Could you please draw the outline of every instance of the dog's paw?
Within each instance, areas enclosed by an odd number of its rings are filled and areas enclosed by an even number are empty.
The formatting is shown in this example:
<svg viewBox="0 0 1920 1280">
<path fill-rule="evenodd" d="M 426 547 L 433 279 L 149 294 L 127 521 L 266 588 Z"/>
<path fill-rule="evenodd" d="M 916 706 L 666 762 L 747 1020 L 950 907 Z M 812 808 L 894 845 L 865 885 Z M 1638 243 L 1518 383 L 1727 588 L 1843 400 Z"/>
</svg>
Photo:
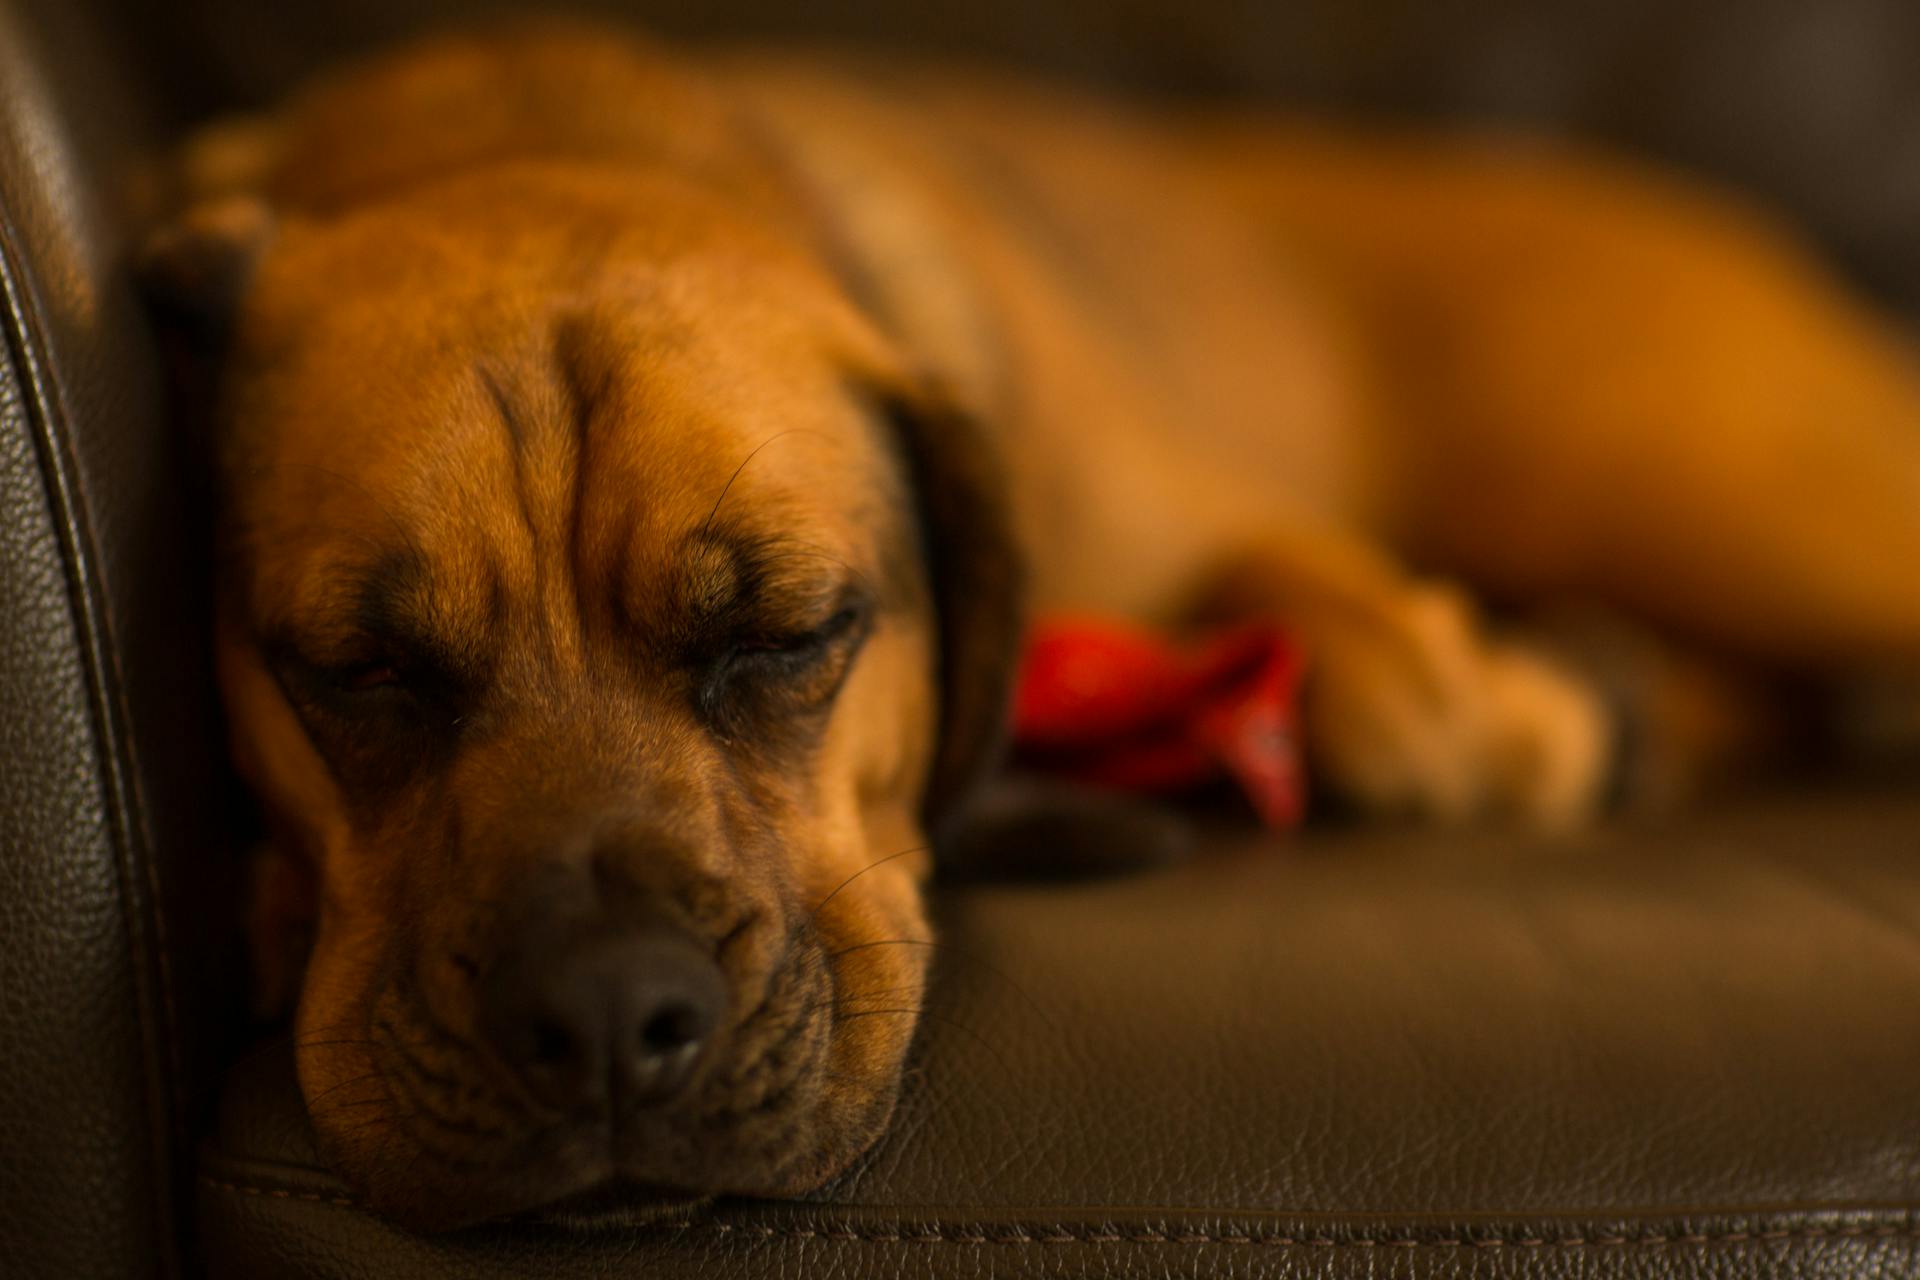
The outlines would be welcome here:
<svg viewBox="0 0 1920 1280">
<path fill-rule="evenodd" d="M 1613 732 L 1604 700 L 1590 686 L 1540 653 L 1486 635 L 1466 599 L 1445 587 L 1419 587 L 1380 609 L 1355 612 L 1318 628 L 1303 712 L 1309 760 L 1332 789 L 1369 811 L 1409 814 L 1446 821 L 1499 817 L 1542 826 L 1565 826 L 1593 813 L 1603 799 L 1611 763 Z"/>
</svg>

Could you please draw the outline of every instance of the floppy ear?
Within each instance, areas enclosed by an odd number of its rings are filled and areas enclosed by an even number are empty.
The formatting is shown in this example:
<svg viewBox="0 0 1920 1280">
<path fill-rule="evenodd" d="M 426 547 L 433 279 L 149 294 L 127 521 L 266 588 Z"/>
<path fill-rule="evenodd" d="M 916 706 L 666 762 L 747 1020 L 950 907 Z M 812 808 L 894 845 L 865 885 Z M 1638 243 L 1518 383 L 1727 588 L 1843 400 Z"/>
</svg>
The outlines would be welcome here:
<svg viewBox="0 0 1920 1280">
<path fill-rule="evenodd" d="M 251 1002 L 253 1015 L 264 1022 L 290 1016 L 297 1002 L 313 942 L 318 912 L 315 878 L 312 867 L 303 859 L 270 840 L 257 845 L 249 858 L 246 930 L 251 963 Z"/>
<path fill-rule="evenodd" d="M 223 341 L 241 297 L 273 237 L 276 219 L 264 201 L 253 195 L 229 195 L 197 203 L 150 235 L 139 253 L 138 270 L 144 291 L 164 321 L 183 332 L 196 346 L 216 346 Z"/>
<path fill-rule="evenodd" d="M 922 807 L 924 825 L 938 852 L 964 818 L 966 805 L 1001 757 L 1024 626 L 1024 567 L 1014 533 L 1004 474 L 996 449 L 979 424 L 942 392 L 918 389 L 888 396 L 886 407 L 904 461 L 918 516 L 919 530 L 937 622 L 939 718 L 937 741 Z"/>
<path fill-rule="evenodd" d="M 138 174 L 136 203 L 151 230 L 137 258 L 137 268 L 146 294 L 167 320 L 223 330 L 273 234 L 275 218 L 263 193 L 272 188 L 283 150 L 279 123 L 267 117 L 238 117 L 200 127 L 182 145 Z"/>
<path fill-rule="evenodd" d="M 1149 801 L 1038 779 L 999 775 L 1025 631 L 1024 562 L 1013 528 L 1005 474 L 997 450 L 979 422 L 942 392 L 913 391 L 887 400 L 895 439 L 905 459 L 918 516 L 938 631 L 940 720 L 934 757 L 922 805 L 923 824 L 934 847 L 936 873 L 944 879 L 1076 879 L 1165 865 L 1185 858 L 1193 844 L 1187 824 L 1171 811 Z"/>
<path fill-rule="evenodd" d="M 203 464 L 213 445 L 207 435 L 212 418 L 219 365 L 227 349 L 242 298 L 275 232 L 275 218 L 264 202 L 252 196 L 229 196 L 196 204 L 148 236 L 136 260 L 140 284 L 153 320 L 180 437 Z M 202 482 L 211 484 L 212 468 L 196 465 L 192 473 Z"/>
</svg>

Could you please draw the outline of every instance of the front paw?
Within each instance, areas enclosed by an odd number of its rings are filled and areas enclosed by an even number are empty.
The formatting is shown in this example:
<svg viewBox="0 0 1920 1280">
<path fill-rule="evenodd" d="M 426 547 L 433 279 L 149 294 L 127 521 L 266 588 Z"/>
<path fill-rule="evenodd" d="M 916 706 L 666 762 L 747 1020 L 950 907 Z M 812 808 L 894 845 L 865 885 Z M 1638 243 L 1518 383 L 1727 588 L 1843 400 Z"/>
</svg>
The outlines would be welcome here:
<svg viewBox="0 0 1920 1280">
<path fill-rule="evenodd" d="M 1332 789 L 1367 810 L 1449 821 L 1495 818 L 1546 827 L 1570 826 L 1593 813 L 1602 802 L 1611 763 L 1613 731 L 1604 701 L 1592 687 L 1543 655 L 1484 634 L 1472 609 L 1458 593 L 1439 587 L 1421 587 L 1383 607 L 1334 620 L 1317 629 L 1303 711 L 1309 761 Z"/>
</svg>

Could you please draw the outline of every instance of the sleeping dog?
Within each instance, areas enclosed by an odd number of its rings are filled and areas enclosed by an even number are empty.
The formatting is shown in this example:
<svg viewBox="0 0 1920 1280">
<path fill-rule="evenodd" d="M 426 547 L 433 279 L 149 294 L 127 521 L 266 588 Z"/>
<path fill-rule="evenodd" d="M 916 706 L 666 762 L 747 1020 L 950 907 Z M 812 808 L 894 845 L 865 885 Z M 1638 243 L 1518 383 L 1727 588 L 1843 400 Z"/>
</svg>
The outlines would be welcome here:
<svg viewBox="0 0 1920 1280">
<path fill-rule="evenodd" d="M 1614 770 L 1619 711 L 1596 682 L 1492 614 L 1567 598 L 1598 602 L 1712 661 L 1662 664 L 1660 679 L 1737 724 L 1743 697 L 1719 672 L 1895 670 L 1920 656 L 1920 385 L 1897 338 L 1778 229 L 1726 199 L 1619 162 L 1522 143 L 1352 135 L 1313 125 L 1217 114 L 1148 115 L 976 74 L 742 53 L 687 55 L 600 31 L 548 28 L 436 39 L 340 72 L 271 117 L 209 130 L 181 160 L 182 205 L 146 254 L 154 292 L 208 360 L 221 500 L 218 666 L 238 766 L 262 800 L 277 855 L 256 922 L 263 946 L 310 934 L 295 1018 L 298 1077 L 323 1154 L 377 1210 L 424 1229 L 609 1195 L 651 1204 L 808 1190 L 847 1166 L 887 1124 L 928 965 L 922 885 L 993 761 L 1026 608 L 1091 610 L 1175 627 L 1252 614 L 1285 620 L 1312 652 L 1303 738 L 1324 785 L 1362 810 L 1456 820 L 1575 823 L 1595 810 Z M 1647 716 L 1654 743 L 1686 743 L 1688 715 Z"/>
</svg>

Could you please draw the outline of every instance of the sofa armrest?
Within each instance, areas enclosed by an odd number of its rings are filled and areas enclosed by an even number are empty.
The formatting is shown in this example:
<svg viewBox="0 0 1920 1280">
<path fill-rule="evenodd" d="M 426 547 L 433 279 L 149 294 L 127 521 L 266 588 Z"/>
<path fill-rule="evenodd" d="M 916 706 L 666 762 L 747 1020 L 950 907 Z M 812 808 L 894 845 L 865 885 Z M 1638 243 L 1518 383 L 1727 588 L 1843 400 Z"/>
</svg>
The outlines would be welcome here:
<svg viewBox="0 0 1920 1280">
<path fill-rule="evenodd" d="M 131 1276 L 180 1272 L 180 1179 L 196 1054 L 219 1043 L 196 1029 L 231 988 L 206 961 L 225 909 L 216 889 L 189 871 L 213 849 L 222 779 L 203 659 L 204 594 L 189 567 L 203 562 L 163 414 L 156 359 L 126 273 L 125 235 L 102 197 L 142 142 L 130 86 L 89 38 L 86 5 L 0 3 L 0 1046 L 0 1270 L 24 1276 Z"/>
</svg>

